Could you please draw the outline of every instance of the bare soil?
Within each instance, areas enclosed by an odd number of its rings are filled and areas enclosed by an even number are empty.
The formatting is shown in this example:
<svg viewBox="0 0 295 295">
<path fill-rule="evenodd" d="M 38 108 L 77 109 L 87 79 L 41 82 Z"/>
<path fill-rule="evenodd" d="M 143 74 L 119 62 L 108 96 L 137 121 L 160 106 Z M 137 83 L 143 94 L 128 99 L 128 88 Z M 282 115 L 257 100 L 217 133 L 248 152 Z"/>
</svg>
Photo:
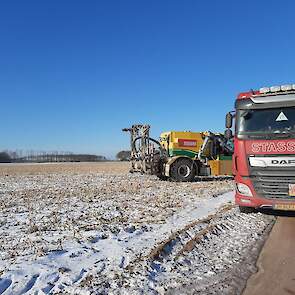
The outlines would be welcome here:
<svg viewBox="0 0 295 295">
<path fill-rule="evenodd" d="M 76 163 L 47 163 L 25 164 L 0 164 L 0 175 L 18 175 L 52 173 L 107 173 L 117 174 L 128 173 L 130 166 L 129 162 L 93 162 L 89 163 L 83 162 L 78 162 Z"/>
<path fill-rule="evenodd" d="M 293 211 L 289 216 L 279 217 L 271 232 L 269 237 L 264 246 L 260 254 L 257 264 L 258 271 L 248 280 L 246 289 L 244 290 L 243 295 L 250 295 L 254 294 L 265 295 L 277 295 L 284 294 L 295 295 L 295 277 L 294 272 L 295 258 L 294 254 L 295 242 L 295 215 Z"/>
</svg>

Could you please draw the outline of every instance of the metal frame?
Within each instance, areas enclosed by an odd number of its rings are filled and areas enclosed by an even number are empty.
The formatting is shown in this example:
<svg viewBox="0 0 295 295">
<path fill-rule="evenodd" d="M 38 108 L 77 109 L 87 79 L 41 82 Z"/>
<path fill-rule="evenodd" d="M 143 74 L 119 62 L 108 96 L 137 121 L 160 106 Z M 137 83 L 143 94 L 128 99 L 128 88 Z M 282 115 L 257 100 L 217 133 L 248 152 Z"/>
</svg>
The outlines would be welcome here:
<svg viewBox="0 0 295 295">
<path fill-rule="evenodd" d="M 150 137 L 149 133 L 150 129 L 150 125 L 135 124 L 130 127 L 132 128 L 125 128 L 121 130 L 130 133 L 131 155 L 130 159 L 131 163 L 131 168 L 130 172 L 151 173 L 151 160 L 152 154 L 150 142 Z"/>
</svg>

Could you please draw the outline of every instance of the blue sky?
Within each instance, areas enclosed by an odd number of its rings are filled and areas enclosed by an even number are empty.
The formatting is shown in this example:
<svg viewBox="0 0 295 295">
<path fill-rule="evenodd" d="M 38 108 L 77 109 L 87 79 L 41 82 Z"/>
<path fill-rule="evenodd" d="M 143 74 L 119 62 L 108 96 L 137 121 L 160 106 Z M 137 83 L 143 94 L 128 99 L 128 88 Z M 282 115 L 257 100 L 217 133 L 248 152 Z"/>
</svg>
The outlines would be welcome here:
<svg viewBox="0 0 295 295">
<path fill-rule="evenodd" d="M 212 131 L 224 131 L 224 113 L 233 109 L 234 99 L 238 92 L 267 85 L 295 82 L 294 76 L 295 62 L 294 53 L 295 1 L 233 1 L 161 0 L 140 1 L 136 0 L 106 1 L 68 1 L 64 0 L 38 1 L 1 1 L 0 8 L 0 130 L 1 134 L 0 149 L 52 150 L 95 153 L 112 157 L 119 150 L 128 148 L 128 137 L 120 131 L 122 127 L 127 127 L 134 123 L 149 123 L 152 127 L 152 135 L 157 138 L 161 131 L 173 130 Z"/>
</svg>

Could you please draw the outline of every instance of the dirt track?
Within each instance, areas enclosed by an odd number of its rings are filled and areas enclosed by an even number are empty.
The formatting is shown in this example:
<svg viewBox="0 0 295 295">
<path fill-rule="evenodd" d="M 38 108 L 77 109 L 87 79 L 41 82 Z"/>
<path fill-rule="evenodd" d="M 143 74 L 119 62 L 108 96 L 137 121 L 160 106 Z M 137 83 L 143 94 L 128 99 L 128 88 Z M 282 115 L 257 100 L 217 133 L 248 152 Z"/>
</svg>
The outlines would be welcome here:
<svg viewBox="0 0 295 295">
<path fill-rule="evenodd" d="M 295 261 L 295 257 L 294 253 L 295 249 L 295 216 L 290 216 L 288 217 L 279 217 L 276 222 L 261 252 L 257 262 L 258 272 L 251 277 L 248 281 L 247 286 L 242 295 L 252 295 L 256 294 L 263 295 L 282 295 L 284 294 L 295 295 L 295 275 L 294 271 Z"/>
</svg>

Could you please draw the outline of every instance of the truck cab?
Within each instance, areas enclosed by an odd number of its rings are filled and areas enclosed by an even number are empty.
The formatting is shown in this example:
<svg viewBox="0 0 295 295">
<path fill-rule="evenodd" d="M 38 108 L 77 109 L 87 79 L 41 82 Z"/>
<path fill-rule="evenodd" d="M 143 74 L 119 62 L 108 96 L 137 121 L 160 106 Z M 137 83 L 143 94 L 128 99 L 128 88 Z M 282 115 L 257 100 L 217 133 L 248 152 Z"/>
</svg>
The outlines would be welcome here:
<svg viewBox="0 0 295 295">
<path fill-rule="evenodd" d="M 236 204 L 239 205 L 242 212 L 251 212 L 258 208 L 270 208 L 278 210 L 295 210 L 295 84 L 289 84 L 280 86 L 264 87 L 259 90 L 240 93 L 237 98 L 235 104 L 235 114 L 228 113 L 226 119 L 227 135 L 232 134 L 229 130 L 232 126 L 233 117 L 235 117 L 234 148 L 233 161 L 233 173 L 235 177 L 236 190 L 235 199 Z"/>
</svg>

